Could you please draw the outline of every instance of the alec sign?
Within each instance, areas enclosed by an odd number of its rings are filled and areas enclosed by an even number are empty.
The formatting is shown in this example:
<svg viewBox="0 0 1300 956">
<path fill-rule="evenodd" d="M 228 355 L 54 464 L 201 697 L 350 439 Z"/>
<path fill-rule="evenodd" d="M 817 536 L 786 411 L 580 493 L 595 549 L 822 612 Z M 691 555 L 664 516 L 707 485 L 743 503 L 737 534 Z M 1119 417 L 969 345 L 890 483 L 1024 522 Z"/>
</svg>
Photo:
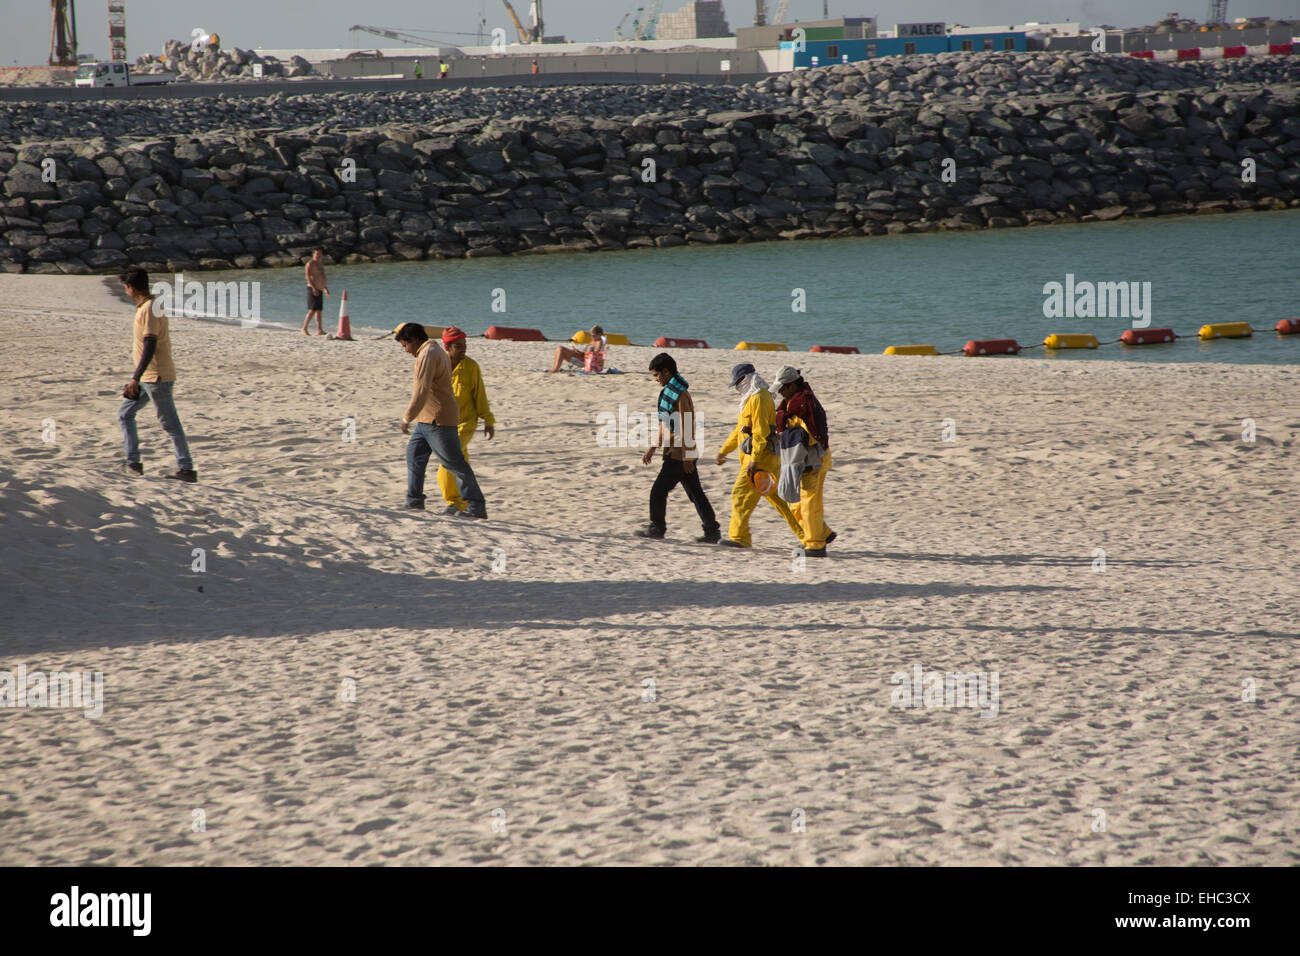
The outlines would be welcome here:
<svg viewBox="0 0 1300 956">
<path fill-rule="evenodd" d="M 903 38 L 942 36 L 946 35 L 946 22 L 927 22 L 925 23 L 901 23 L 895 25 L 896 37 Z"/>
</svg>

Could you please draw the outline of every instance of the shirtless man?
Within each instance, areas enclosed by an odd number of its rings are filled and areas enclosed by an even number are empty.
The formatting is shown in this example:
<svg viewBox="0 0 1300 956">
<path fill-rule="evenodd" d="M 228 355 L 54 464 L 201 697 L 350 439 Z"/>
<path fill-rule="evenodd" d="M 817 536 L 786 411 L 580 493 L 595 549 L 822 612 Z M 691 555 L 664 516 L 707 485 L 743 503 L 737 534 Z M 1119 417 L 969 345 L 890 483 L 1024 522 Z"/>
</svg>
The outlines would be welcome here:
<svg viewBox="0 0 1300 956">
<path fill-rule="evenodd" d="M 301 332 L 306 335 L 310 334 L 308 330 L 313 314 L 316 320 L 318 335 L 325 335 L 322 325 L 323 295 L 329 295 L 322 258 L 323 250 L 318 247 L 313 250 L 312 256 L 306 265 L 305 270 L 307 289 L 307 312 Z"/>
</svg>

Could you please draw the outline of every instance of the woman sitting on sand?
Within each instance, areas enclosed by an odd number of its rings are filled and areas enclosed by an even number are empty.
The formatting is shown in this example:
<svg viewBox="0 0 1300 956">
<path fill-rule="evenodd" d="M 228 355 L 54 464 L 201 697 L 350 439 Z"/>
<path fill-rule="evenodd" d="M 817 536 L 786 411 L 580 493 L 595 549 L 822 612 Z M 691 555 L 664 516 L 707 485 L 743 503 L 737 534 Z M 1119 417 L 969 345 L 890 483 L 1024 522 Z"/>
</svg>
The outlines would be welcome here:
<svg viewBox="0 0 1300 956">
<path fill-rule="evenodd" d="M 590 343 L 583 351 L 558 345 L 550 373 L 558 373 L 565 361 L 583 365 L 585 370 L 590 373 L 599 373 L 603 371 L 605 354 L 607 343 L 601 325 L 594 325 L 590 331 Z"/>
</svg>

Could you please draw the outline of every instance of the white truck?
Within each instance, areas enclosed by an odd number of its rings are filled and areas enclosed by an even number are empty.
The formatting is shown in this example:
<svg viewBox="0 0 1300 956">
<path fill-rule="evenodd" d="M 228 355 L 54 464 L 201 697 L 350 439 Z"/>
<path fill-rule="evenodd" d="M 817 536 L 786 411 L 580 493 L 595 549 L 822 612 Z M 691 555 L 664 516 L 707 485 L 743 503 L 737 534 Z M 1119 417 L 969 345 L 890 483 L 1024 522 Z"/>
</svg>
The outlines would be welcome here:
<svg viewBox="0 0 1300 956">
<path fill-rule="evenodd" d="M 170 83 L 179 78 L 176 73 L 132 74 L 127 63 L 120 61 L 83 63 L 78 67 L 75 80 L 75 87 L 111 87 L 156 85 Z"/>
</svg>

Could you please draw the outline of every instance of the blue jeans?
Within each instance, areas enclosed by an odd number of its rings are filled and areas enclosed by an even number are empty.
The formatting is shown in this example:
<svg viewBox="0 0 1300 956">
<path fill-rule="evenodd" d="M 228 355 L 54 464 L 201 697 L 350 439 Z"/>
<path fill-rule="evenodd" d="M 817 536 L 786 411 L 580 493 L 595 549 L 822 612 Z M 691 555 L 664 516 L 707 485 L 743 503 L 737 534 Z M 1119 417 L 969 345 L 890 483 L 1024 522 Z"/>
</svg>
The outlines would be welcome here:
<svg viewBox="0 0 1300 956">
<path fill-rule="evenodd" d="M 406 453 L 408 468 L 408 484 L 406 500 L 408 506 L 421 504 L 425 501 L 424 488 L 426 469 L 431 454 L 436 456 L 441 466 L 453 475 L 462 499 L 466 502 L 466 510 L 469 514 L 486 516 L 485 501 L 474 474 L 461 449 L 457 425 L 441 425 L 413 422 L 410 426 L 410 436 Z"/>
<path fill-rule="evenodd" d="M 173 401 L 173 381 L 160 382 L 141 382 L 139 396 L 135 399 L 124 399 L 119 408 L 118 415 L 124 438 L 126 461 L 133 463 L 140 463 L 139 442 L 135 419 L 137 412 L 152 399 L 159 422 L 172 440 L 179 468 L 185 470 L 194 470 L 186 438 Z"/>
</svg>

